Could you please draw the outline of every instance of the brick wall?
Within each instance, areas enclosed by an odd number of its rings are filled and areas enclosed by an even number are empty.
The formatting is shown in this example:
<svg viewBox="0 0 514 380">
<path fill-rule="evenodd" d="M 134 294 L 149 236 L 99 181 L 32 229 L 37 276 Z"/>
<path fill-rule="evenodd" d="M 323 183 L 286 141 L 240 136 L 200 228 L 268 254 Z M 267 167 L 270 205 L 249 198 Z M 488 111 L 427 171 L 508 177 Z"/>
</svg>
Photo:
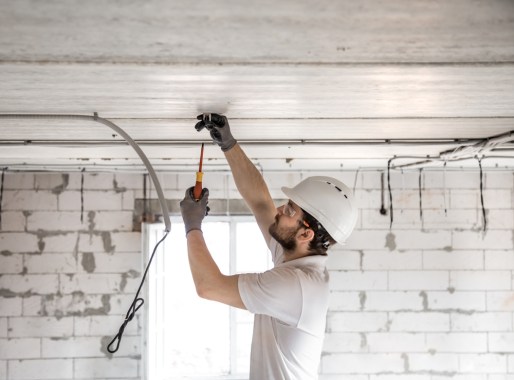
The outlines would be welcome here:
<svg viewBox="0 0 514 380">
<path fill-rule="evenodd" d="M 511 172 L 491 171 L 485 173 L 484 195 L 488 221 L 488 231 L 483 233 L 478 172 L 447 172 L 445 181 L 441 170 L 423 172 L 423 216 L 420 220 L 418 172 L 392 173 L 394 225 L 389 229 L 389 216 L 379 214 L 382 196 L 379 171 L 331 173 L 352 187 L 356 182 L 356 196 L 360 209 L 357 229 L 345 247 L 332 252 L 329 260 L 332 282 L 332 292 L 325 345 L 321 366 L 321 380 L 441 380 L 446 379 L 487 380 L 514 379 L 514 292 L 513 285 L 514 253 L 513 176 Z M 84 174 L 84 191 L 81 195 L 81 173 L 5 173 L 0 249 L 0 379 L 139 379 L 142 371 L 140 338 L 141 326 L 140 316 L 128 326 L 119 352 L 112 357 L 104 348 L 117 330 L 139 282 L 142 269 L 140 232 L 132 232 L 132 213 L 135 198 L 142 197 L 142 174 Z M 211 198 L 239 198 L 232 181 L 226 174 L 206 173 L 203 181 L 210 189 Z M 159 174 L 167 199 L 181 199 L 185 188 L 192 184 L 193 175 Z M 274 197 L 281 198 L 280 185 L 295 185 L 303 176 L 299 173 L 266 173 L 266 177 Z M 384 206 L 389 205 L 387 192 Z"/>
</svg>

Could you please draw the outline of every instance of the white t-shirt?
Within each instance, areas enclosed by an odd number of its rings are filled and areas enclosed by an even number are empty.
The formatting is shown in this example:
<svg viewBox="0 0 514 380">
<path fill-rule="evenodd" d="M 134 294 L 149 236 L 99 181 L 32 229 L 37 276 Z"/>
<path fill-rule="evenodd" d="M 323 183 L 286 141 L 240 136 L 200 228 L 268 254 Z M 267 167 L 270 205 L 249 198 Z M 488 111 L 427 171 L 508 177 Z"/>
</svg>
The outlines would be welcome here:
<svg viewBox="0 0 514 380">
<path fill-rule="evenodd" d="M 325 330 L 329 291 L 329 276 L 326 267 L 327 256 L 309 256 L 283 263 L 283 248 L 272 238 L 270 245 L 274 264 L 274 268 L 263 273 L 241 274 L 238 281 L 239 291 L 244 304 L 249 311 L 255 314 L 250 367 L 250 380 L 280 380 L 284 379 L 299 380 L 318 379 L 318 370 Z"/>
</svg>

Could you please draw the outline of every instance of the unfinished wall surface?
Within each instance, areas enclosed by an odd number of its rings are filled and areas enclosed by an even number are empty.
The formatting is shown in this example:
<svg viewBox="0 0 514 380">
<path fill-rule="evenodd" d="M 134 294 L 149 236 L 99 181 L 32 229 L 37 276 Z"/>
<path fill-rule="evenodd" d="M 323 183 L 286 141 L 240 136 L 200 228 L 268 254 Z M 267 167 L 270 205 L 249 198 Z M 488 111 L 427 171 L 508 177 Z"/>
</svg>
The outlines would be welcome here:
<svg viewBox="0 0 514 380">
<path fill-rule="evenodd" d="M 484 199 L 488 224 L 484 233 L 480 196 L 478 171 L 457 172 L 429 171 L 422 172 L 421 211 L 418 172 L 392 173 L 391 180 L 395 221 L 390 229 L 388 190 L 382 196 L 381 171 L 328 173 L 356 187 L 356 196 L 360 208 L 357 228 L 345 247 L 333 251 L 329 259 L 332 291 L 325 344 L 320 370 L 322 380 L 444 380 L 514 380 L 514 291 L 513 287 L 514 255 L 513 174 L 505 171 L 487 171 L 484 176 Z M 143 177 L 139 174 L 85 174 L 78 173 L 9 173 L 5 173 L 0 240 L 0 379 L 140 379 L 142 374 L 141 347 L 141 316 L 128 325 L 120 350 L 115 356 L 107 352 L 106 345 L 116 332 L 137 287 L 143 268 L 140 232 L 132 232 L 132 214 L 135 199 L 142 197 Z M 239 198 L 232 181 L 225 173 L 205 173 L 204 182 L 210 189 L 211 199 Z M 167 199 L 181 199 L 186 188 L 192 185 L 193 175 L 160 174 Z M 306 173 L 264 173 L 274 197 L 281 198 L 280 185 L 295 185 Z M 388 215 L 379 214 L 383 196 Z"/>
</svg>

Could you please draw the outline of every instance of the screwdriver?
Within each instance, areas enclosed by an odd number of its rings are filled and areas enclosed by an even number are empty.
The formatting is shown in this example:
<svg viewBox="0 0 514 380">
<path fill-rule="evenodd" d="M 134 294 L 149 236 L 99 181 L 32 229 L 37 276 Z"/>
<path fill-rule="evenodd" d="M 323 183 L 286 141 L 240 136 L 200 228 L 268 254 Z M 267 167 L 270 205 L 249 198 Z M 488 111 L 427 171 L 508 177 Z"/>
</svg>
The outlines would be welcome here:
<svg viewBox="0 0 514 380">
<path fill-rule="evenodd" d="M 193 194 L 194 198 L 196 201 L 200 200 L 202 192 L 202 182 L 203 176 L 202 167 L 203 157 L 204 147 L 204 143 L 202 143 L 201 148 L 200 160 L 199 165 L 199 169 L 197 173 L 196 171 L 196 182 L 193 190 Z"/>
</svg>

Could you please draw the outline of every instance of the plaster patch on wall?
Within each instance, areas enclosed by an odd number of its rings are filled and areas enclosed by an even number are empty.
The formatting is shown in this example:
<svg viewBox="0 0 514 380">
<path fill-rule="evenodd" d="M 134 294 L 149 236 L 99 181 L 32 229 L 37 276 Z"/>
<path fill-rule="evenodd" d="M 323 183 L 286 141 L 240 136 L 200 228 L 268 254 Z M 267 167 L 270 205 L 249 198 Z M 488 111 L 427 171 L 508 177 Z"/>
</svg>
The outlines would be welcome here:
<svg viewBox="0 0 514 380">
<path fill-rule="evenodd" d="M 58 195 L 60 194 L 68 187 L 69 183 L 69 174 L 62 174 L 62 184 L 57 186 L 52 189 L 52 193 L 56 195 Z"/>
<path fill-rule="evenodd" d="M 422 299 L 423 309 L 424 311 L 428 311 L 429 307 L 428 306 L 428 300 L 427 293 L 425 291 L 421 291 L 419 294 L 419 295 Z"/>
<path fill-rule="evenodd" d="M 122 292 L 124 291 L 127 284 L 127 278 L 135 278 L 139 277 L 140 273 L 134 270 L 128 270 L 130 271 L 121 274 L 120 291 Z"/>
<path fill-rule="evenodd" d="M 118 184 L 116 178 L 114 178 L 113 181 L 113 187 L 115 192 L 118 193 L 122 193 L 127 191 L 127 188 L 125 187 L 118 187 Z"/>
<path fill-rule="evenodd" d="M 386 246 L 390 251 L 394 251 L 395 250 L 397 246 L 395 240 L 395 236 L 393 233 L 389 232 L 386 236 L 385 248 Z"/>
<path fill-rule="evenodd" d="M 100 341 L 100 350 L 107 358 L 111 359 L 113 355 L 113 354 L 108 351 L 107 348 L 111 341 L 112 341 L 112 337 L 107 336 L 103 336 Z"/>
<path fill-rule="evenodd" d="M 359 293 L 360 305 L 360 310 L 362 311 L 364 310 L 367 297 L 366 292 L 363 292 L 363 291 Z"/>
<path fill-rule="evenodd" d="M 91 273 L 95 271 L 96 267 L 94 253 L 90 252 L 84 252 L 82 255 L 81 265 L 87 273 Z"/>
<path fill-rule="evenodd" d="M 404 372 L 408 373 L 410 371 L 409 358 L 407 354 L 405 353 L 404 352 L 401 356 L 404 362 Z"/>
<path fill-rule="evenodd" d="M 103 232 L 102 231 L 101 236 L 103 243 L 104 251 L 111 254 L 114 253 L 115 248 L 116 246 L 112 244 L 111 236 L 110 232 Z"/>
<path fill-rule="evenodd" d="M 361 349 L 365 349 L 367 346 L 367 339 L 366 334 L 361 332 L 360 335 L 361 340 L 360 347 Z"/>
<path fill-rule="evenodd" d="M 89 211 L 88 214 L 88 220 L 89 224 L 88 225 L 88 229 L 90 233 L 91 236 L 95 228 L 95 223 L 94 221 L 96 214 L 94 211 Z"/>
</svg>

